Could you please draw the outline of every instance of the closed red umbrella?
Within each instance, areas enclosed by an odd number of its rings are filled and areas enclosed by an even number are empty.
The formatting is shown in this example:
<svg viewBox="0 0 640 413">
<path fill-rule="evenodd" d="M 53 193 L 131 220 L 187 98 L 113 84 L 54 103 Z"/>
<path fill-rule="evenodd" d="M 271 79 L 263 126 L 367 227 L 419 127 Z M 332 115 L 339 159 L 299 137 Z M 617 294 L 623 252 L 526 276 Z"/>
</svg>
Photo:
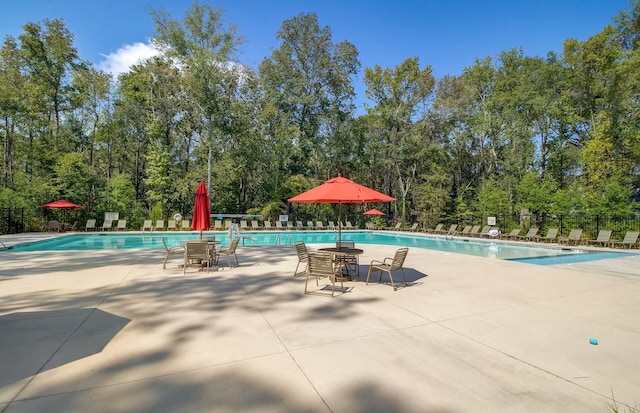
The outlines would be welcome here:
<svg viewBox="0 0 640 413">
<path fill-rule="evenodd" d="M 327 180 L 322 184 L 310 190 L 288 199 L 289 202 L 306 203 L 339 203 L 339 240 L 341 243 L 341 207 L 342 203 L 357 203 L 380 202 L 386 202 L 395 201 L 396 199 L 367 187 L 356 183 L 339 175 L 338 177 Z"/>
<path fill-rule="evenodd" d="M 207 230 L 211 227 L 210 212 L 210 200 L 207 188 L 204 182 L 200 182 L 195 192 L 196 196 L 194 206 L 193 217 L 191 227 L 196 230 L 200 230 L 200 238 L 202 238 L 202 231 Z"/>
</svg>

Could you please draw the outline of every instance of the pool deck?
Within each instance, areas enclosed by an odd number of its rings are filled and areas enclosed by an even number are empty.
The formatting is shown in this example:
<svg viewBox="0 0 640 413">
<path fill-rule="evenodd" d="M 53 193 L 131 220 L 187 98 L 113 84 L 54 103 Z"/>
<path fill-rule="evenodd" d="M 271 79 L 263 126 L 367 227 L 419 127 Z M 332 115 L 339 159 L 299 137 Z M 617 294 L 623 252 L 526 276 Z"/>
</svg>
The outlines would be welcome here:
<svg viewBox="0 0 640 413">
<path fill-rule="evenodd" d="M 362 245 L 360 282 L 348 282 L 335 298 L 303 294 L 305 277 L 292 277 L 298 259 L 292 245 L 238 248 L 239 267 L 213 267 L 211 272 L 179 269 L 180 258 L 171 258 L 167 270 L 162 271 L 163 250 L 0 253 L 0 412 L 114 412 L 456 412 L 606 412 L 613 393 L 621 411 L 624 405 L 640 407 L 640 255 L 566 265 L 542 266 L 411 248 L 405 266 L 409 285 L 394 291 L 389 284 L 363 283 L 370 261 L 394 254 L 398 246 Z M 44 234 L 0 237 L 6 245 Z"/>
</svg>

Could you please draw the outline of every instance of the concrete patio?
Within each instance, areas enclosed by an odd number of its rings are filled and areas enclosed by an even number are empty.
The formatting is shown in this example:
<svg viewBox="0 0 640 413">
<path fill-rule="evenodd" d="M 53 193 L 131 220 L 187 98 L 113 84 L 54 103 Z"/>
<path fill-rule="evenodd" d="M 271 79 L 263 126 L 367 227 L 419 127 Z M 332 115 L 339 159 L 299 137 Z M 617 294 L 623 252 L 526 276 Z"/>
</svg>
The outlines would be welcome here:
<svg viewBox="0 0 640 413">
<path fill-rule="evenodd" d="M 540 266 L 411 248 L 405 265 L 410 285 L 395 291 L 387 284 L 351 282 L 335 298 L 303 294 L 305 277 L 292 278 L 297 259 L 293 246 L 239 248 L 240 267 L 212 269 L 210 273 L 189 268 L 185 276 L 176 257 L 162 271 L 163 250 L 17 253 L 0 251 L 0 412 L 200 412 L 606 412 L 613 392 L 619 407 L 640 406 L 640 255 L 561 266 Z M 366 251 L 361 257 L 361 271 L 366 275 L 369 261 L 392 255 L 397 246 L 359 245 Z M 589 344 L 590 338 L 598 338 L 598 345 Z"/>
</svg>

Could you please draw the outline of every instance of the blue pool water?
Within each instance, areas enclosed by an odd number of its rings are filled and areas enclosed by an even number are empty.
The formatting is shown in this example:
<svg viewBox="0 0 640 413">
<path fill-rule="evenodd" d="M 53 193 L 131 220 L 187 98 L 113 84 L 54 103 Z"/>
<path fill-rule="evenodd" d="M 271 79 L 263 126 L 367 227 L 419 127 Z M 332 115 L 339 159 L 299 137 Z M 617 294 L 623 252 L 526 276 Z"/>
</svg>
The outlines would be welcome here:
<svg viewBox="0 0 640 413">
<path fill-rule="evenodd" d="M 389 232 L 357 231 L 342 231 L 342 240 L 353 240 L 357 245 L 368 244 L 378 244 L 413 247 L 499 259 L 512 260 L 541 265 L 549 265 L 589 261 L 598 259 L 622 257 L 630 254 L 611 252 L 598 252 L 547 246 L 533 246 L 522 244 L 468 240 L 460 238 L 430 237 L 422 234 Z M 198 233 L 193 232 L 135 233 L 111 233 L 71 234 L 45 240 L 13 246 L 8 251 L 20 252 L 33 251 L 78 251 L 95 250 L 164 248 L 161 240 L 163 236 L 168 246 L 180 245 L 182 241 L 198 239 Z M 246 246 L 256 246 L 288 244 L 301 240 L 308 244 L 333 244 L 339 238 L 336 231 L 252 231 L 242 232 L 242 243 Z M 227 232 L 206 232 L 205 238 L 215 237 L 224 245 L 228 245 L 229 240 Z"/>
</svg>

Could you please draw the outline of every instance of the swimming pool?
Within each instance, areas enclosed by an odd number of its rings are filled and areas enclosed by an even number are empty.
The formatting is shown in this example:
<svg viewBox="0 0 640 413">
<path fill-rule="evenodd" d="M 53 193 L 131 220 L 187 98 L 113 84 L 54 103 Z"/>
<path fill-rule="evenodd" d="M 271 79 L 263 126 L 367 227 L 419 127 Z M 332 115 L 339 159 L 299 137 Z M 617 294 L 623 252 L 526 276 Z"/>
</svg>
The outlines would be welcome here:
<svg viewBox="0 0 640 413">
<path fill-rule="evenodd" d="M 357 245 L 366 244 L 379 244 L 422 248 L 451 253 L 456 253 L 496 259 L 510 260 L 541 265 L 548 265 L 588 261 L 600 259 L 622 257 L 630 255 L 622 252 L 602 252 L 572 248 L 562 248 L 556 245 L 538 246 L 522 244 L 458 238 L 436 237 L 423 234 L 409 233 L 365 231 L 342 231 L 342 240 L 353 240 Z M 12 252 L 45 251 L 77 251 L 127 249 L 147 249 L 164 248 L 161 240 L 163 236 L 168 246 L 175 246 L 184 241 L 197 239 L 199 234 L 194 232 L 118 233 L 67 234 L 55 238 L 12 246 L 5 251 Z M 334 244 L 339 236 L 336 231 L 248 231 L 242 233 L 242 246 L 257 246 L 291 244 L 300 239 L 308 244 Z M 207 232 L 204 237 L 209 238 L 214 236 L 224 245 L 228 245 L 229 239 L 227 232 Z"/>
</svg>

